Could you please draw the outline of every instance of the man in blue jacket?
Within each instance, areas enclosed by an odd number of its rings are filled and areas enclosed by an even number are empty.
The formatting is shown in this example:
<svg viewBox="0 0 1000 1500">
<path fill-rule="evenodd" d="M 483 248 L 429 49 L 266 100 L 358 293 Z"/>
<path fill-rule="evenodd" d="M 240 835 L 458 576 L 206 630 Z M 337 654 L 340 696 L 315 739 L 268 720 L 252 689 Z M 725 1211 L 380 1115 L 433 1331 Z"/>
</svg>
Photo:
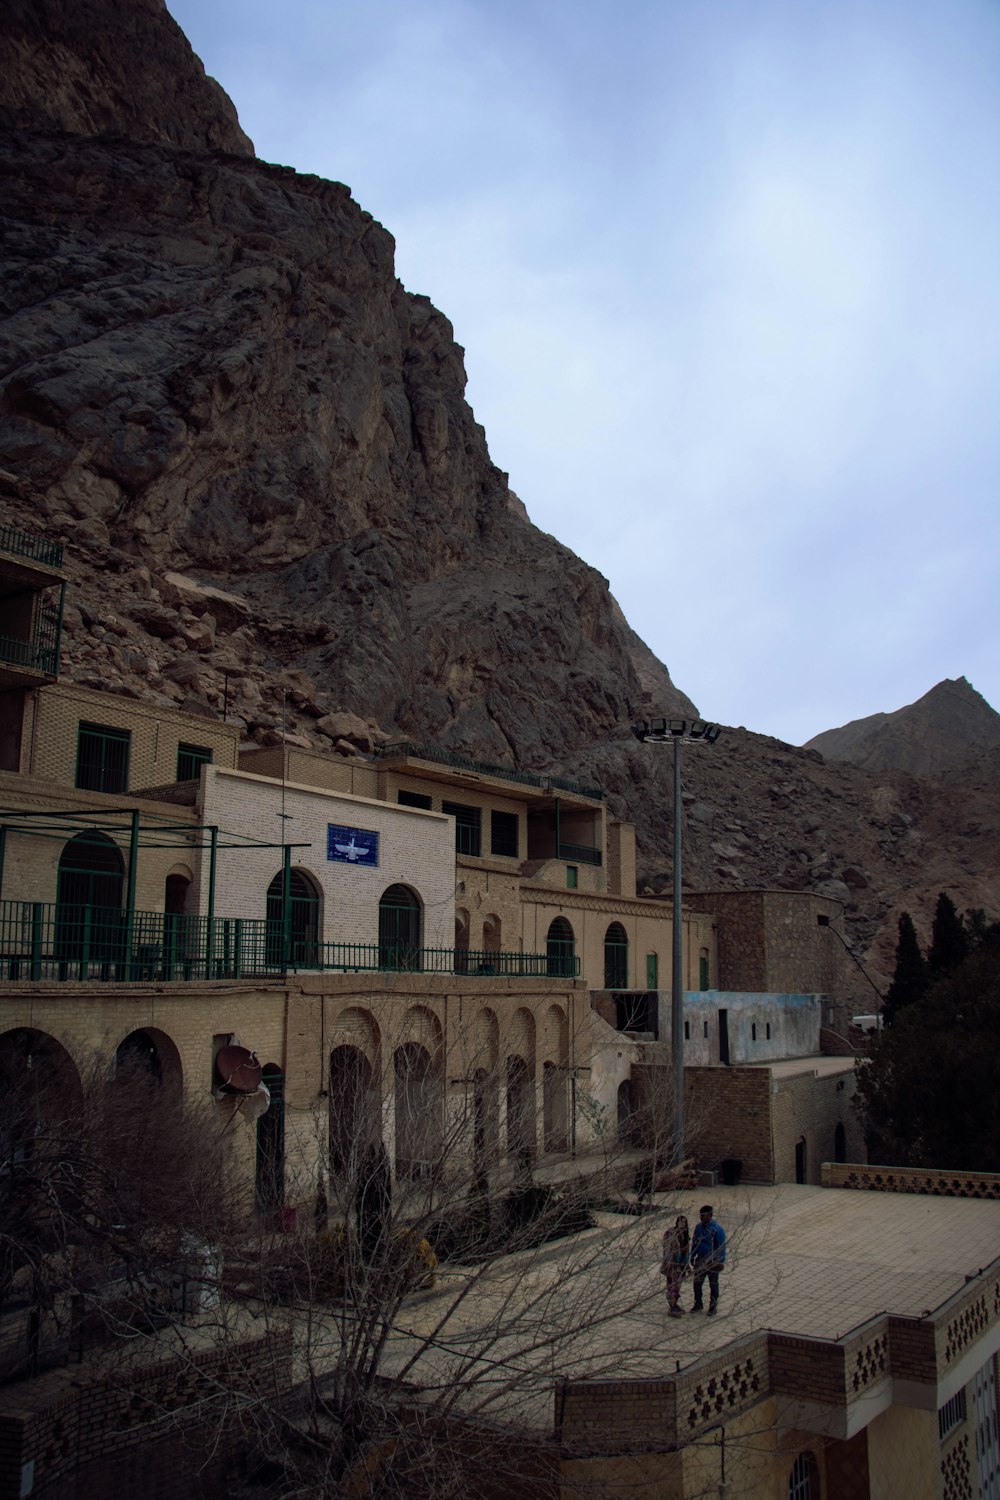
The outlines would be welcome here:
<svg viewBox="0 0 1000 1500">
<path fill-rule="evenodd" d="M 726 1262 L 726 1237 L 722 1226 L 714 1219 L 712 1205 L 705 1205 L 700 1209 L 699 1222 L 692 1234 L 690 1260 L 694 1285 L 694 1301 L 692 1311 L 703 1310 L 703 1286 L 707 1275 L 710 1291 L 709 1315 L 716 1314 L 719 1295 L 719 1276 Z"/>
</svg>

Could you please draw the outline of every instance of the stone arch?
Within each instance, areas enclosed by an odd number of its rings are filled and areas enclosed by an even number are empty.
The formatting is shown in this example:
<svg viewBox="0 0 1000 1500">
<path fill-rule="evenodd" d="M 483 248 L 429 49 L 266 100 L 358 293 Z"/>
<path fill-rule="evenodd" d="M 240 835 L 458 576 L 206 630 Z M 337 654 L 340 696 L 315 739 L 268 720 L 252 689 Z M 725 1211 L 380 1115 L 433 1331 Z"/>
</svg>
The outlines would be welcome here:
<svg viewBox="0 0 1000 1500">
<path fill-rule="evenodd" d="M 81 1105 L 83 1094 L 82 1082 L 76 1065 L 66 1047 L 49 1033 L 31 1027 L 18 1027 L 0 1033 L 0 1117 L 4 1132 L 17 1139 L 19 1121 L 62 1120 L 72 1115 Z"/>
<path fill-rule="evenodd" d="M 267 944 L 267 967 L 282 968 L 286 961 L 291 968 L 316 967 L 319 961 L 322 926 L 322 892 L 313 874 L 296 865 L 289 870 L 288 887 L 289 908 L 286 922 L 284 870 L 279 870 L 268 885 L 266 898 Z"/>
<path fill-rule="evenodd" d="M 604 945 L 604 989 L 628 989 L 629 948 L 627 933 L 622 924 L 616 921 L 609 924 L 605 934 Z"/>
<path fill-rule="evenodd" d="M 379 966 L 385 970 L 416 970 L 420 968 L 423 937 L 423 907 L 419 896 L 410 886 L 396 883 L 386 888 L 379 900 Z"/>
<path fill-rule="evenodd" d="M 436 1170 L 441 1152 L 443 1095 L 439 1057 L 417 1041 L 406 1041 L 396 1048 L 393 1055 L 395 1123 L 395 1159 L 397 1176 L 410 1179 L 432 1177 Z"/>
<path fill-rule="evenodd" d="M 132 1087 L 147 1086 L 162 1087 L 169 1098 L 178 1099 L 183 1092 L 183 1071 L 179 1052 L 171 1037 L 155 1027 L 131 1031 L 116 1046 L 112 1067 L 112 1078 L 116 1085 Z"/>
<path fill-rule="evenodd" d="M 377 1079 L 371 1059 L 358 1046 L 342 1043 L 332 1049 L 329 1060 L 329 1097 L 328 1101 L 329 1157 L 331 1177 L 335 1179 L 355 1179 L 361 1162 L 374 1143 L 381 1139 L 379 1101 Z"/>
<path fill-rule="evenodd" d="M 493 964 L 498 967 L 496 962 L 502 949 L 502 920 L 497 914 L 488 914 L 483 920 L 483 928 L 482 945 L 485 965 Z"/>
<path fill-rule="evenodd" d="M 547 967 L 548 976 L 575 978 L 576 968 L 574 931 L 568 919 L 563 916 L 557 916 L 549 925 L 546 941 Z"/>
<path fill-rule="evenodd" d="M 540 1057 L 565 1067 L 569 1063 L 569 1034 L 568 1017 L 565 1009 L 557 1005 L 550 1005 L 546 1010 L 543 1018 L 542 1033 L 539 1049 Z"/>
<path fill-rule="evenodd" d="M 529 1165 L 534 1158 L 536 1141 L 533 1079 L 528 1060 L 520 1053 L 509 1053 L 506 1060 L 506 1144 L 508 1153 Z"/>
<path fill-rule="evenodd" d="M 376 1072 L 380 1069 L 379 1061 L 382 1042 L 380 1029 L 375 1015 L 364 1007 L 348 1005 L 336 1015 L 330 1030 L 329 1039 L 331 1049 L 341 1046 L 353 1046 L 364 1054 Z"/>
</svg>

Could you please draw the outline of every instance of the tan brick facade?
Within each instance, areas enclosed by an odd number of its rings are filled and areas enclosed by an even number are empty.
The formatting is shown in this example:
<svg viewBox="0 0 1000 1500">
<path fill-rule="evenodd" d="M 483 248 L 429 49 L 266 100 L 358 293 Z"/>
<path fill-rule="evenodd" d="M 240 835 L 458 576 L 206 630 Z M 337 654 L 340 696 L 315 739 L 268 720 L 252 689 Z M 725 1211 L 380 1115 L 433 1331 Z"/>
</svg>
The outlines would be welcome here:
<svg viewBox="0 0 1000 1500">
<path fill-rule="evenodd" d="M 81 722 L 129 732 L 130 737 L 127 791 L 159 786 L 177 781 L 178 746 L 184 742 L 211 750 L 214 765 L 235 767 L 238 759 L 239 729 L 215 719 L 147 705 L 127 697 L 108 694 L 70 684 L 55 684 L 35 690 L 29 697 L 23 725 L 20 772 L 67 788 L 76 786 L 79 731 Z"/>
</svg>

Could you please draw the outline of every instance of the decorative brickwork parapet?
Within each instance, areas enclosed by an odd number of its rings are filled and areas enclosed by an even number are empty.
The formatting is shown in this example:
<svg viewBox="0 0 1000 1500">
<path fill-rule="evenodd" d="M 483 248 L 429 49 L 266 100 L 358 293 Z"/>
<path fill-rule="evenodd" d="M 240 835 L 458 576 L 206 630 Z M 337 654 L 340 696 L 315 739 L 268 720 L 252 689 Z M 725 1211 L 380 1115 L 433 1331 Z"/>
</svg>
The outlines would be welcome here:
<svg viewBox="0 0 1000 1500">
<path fill-rule="evenodd" d="M 933 1169 L 826 1162 L 821 1165 L 821 1185 L 830 1188 L 846 1188 L 898 1193 L 1000 1200 L 1000 1173 L 964 1173 Z"/>
</svg>

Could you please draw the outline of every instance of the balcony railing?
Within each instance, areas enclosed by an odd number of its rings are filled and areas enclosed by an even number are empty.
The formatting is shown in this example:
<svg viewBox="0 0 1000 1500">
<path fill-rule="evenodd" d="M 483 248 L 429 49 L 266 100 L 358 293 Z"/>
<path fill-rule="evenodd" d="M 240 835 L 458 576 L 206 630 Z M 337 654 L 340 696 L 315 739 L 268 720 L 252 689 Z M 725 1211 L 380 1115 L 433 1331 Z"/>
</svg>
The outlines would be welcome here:
<svg viewBox="0 0 1000 1500">
<path fill-rule="evenodd" d="M 43 540 L 9 526 L 0 526 L 0 550 L 18 556 L 55 568 L 61 567 L 63 558 L 63 549 L 61 544 Z"/>
<path fill-rule="evenodd" d="M 600 849 L 589 846 L 585 846 L 560 840 L 558 852 L 558 857 L 563 860 L 583 864 L 588 864 L 598 866 L 602 865 L 602 854 Z"/>
<path fill-rule="evenodd" d="M 399 943 L 332 943 L 288 938 L 282 924 L 264 919 L 190 916 L 89 906 L 0 900 L 0 981 L 48 980 L 138 983 L 278 977 L 290 971 L 365 972 L 414 972 L 465 976 L 574 979 L 579 975 L 579 960 L 571 953 L 528 954 L 519 952 L 418 947 Z"/>
<path fill-rule="evenodd" d="M 562 790 L 602 801 L 604 794 L 602 789 L 579 784 L 561 777 L 535 773 L 478 761 L 434 746 L 422 745 L 407 741 L 386 743 L 378 749 L 377 756 L 388 759 L 404 757 L 423 760 L 546 790 Z"/>
<path fill-rule="evenodd" d="M 19 639 L 0 634 L 0 661 L 31 672 L 57 676 L 59 653 L 57 639 L 57 630 L 54 624 L 44 621 L 32 640 Z"/>
</svg>

